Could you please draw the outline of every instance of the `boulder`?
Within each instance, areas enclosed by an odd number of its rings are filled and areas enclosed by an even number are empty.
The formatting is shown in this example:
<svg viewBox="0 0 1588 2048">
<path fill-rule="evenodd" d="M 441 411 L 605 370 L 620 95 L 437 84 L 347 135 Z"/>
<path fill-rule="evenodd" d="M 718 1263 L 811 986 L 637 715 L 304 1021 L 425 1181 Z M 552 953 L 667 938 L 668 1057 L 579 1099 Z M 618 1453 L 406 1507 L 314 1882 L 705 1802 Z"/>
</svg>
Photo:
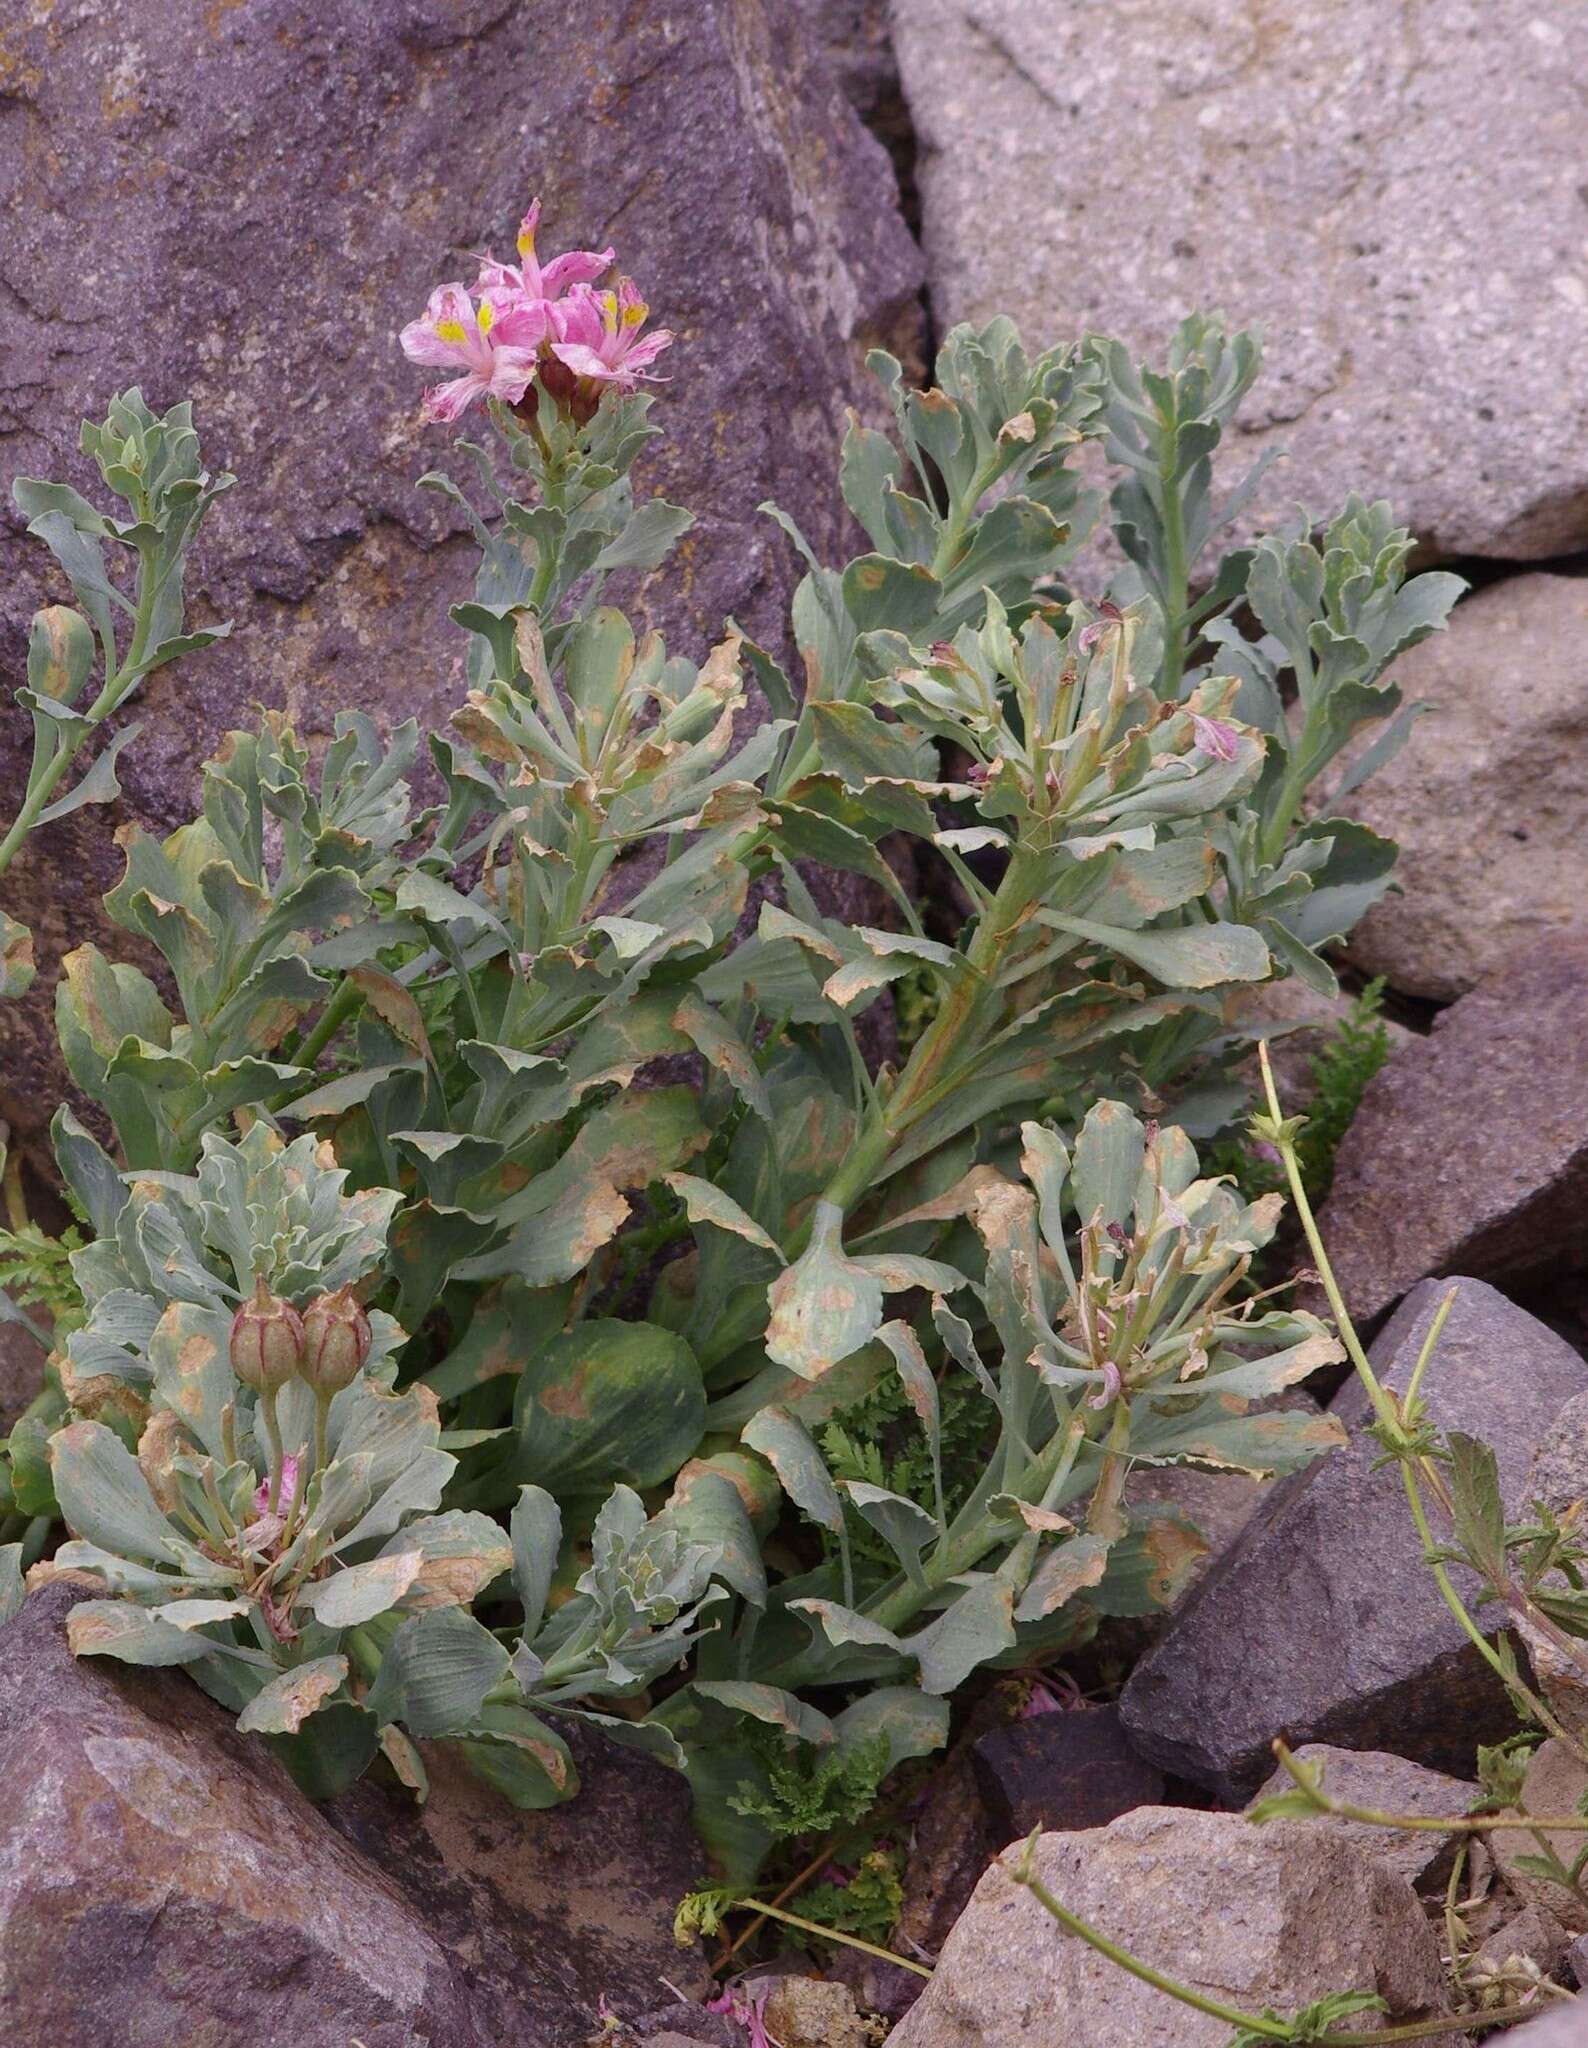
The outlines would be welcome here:
<svg viewBox="0 0 1588 2048">
<path fill-rule="evenodd" d="M 1249 517 L 1271 523 L 1300 500 L 1321 515 L 1357 488 L 1387 497 L 1433 553 L 1537 560 L 1588 544 L 1588 358 L 1579 345 L 1588 291 L 1579 273 L 1584 211 L 1579 99 L 1588 83 L 1588 43 L 1564 17 L 1529 0 L 1441 0 L 1436 19 L 1414 0 L 1336 0 L 1329 7 L 1255 8 L 1245 0 L 1206 0 L 1192 11 L 1146 0 L 1076 6 L 1073 0 L 892 0 L 902 79 L 917 133 L 930 295 L 939 326 L 1008 311 L 1040 342 L 1100 330 L 1157 353 L 1183 313 L 1220 306 L 1234 323 L 1265 327 L 1269 369 L 1249 401 L 1237 461 L 1282 446 L 1291 460 L 1266 478 Z"/>
<path fill-rule="evenodd" d="M 1165 1788 L 1161 1772 L 1136 1754 L 1122 1728 L 1116 1705 L 1101 1705 L 1029 1715 L 978 1739 L 971 1754 L 984 1805 L 1002 1841 L 1026 1837 L 1035 1826 L 1048 1831 L 1071 1831 L 1103 1826 L 1137 1807 L 1161 1802 Z"/>
<path fill-rule="evenodd" d="M 758 503 L 777 499 L 827 555 L 849 543 L 834 475 L 846 404 L 871 388 L 859 356 L 914 309 L 920 256 L 900 217 L 887 154 L 861 127 L 797 12 L 759 0 L 694 0 L 689 9 L 590 8 L 574 0 L 271 0 L 174 9 L 156 0 L 26 11 L 5 33 L 0 188 L 6 195 L 0 285 L 0 401 L 9 470 L 97 485 L 77 447 L 78 421 L 134 381 L 159 408 L 191 396 L 209 467 L 237 472 L 187 578 L 194 618 L 235 620 L 232 641 L 154 676 L 142 700 L 143 733 L 120 762 L 124 800 L 45 827 L 5 878 L 5 909 L 35 927 L 41 971 L 28 998 L 7 1008 L 0 1114 L 34 1138 L 63 1090 L 49 1014 L 61 950 L 92 938 L 131 958 L 127 937 L 105 925 L 98 898 L 121 872 L 111 830 L 127 817 L 166 832 L 190 815 L 201 759 L 260 702 L 290 708 L 310 743 L 322 741 L 341 707 L 440 723 L 461 696 L 465 638 L 445 615 L 472 579 L 474 550 L 454 509 L 415 481 L 436 465 L 469 473 L 447 430 L 417 423 L 423 375 L 398 352 L 396 330 L 483 245 L 508 246 L 525 203 L 540 191 L 546 248 L 613 244 L 677 339 L 657 414 L 667 434 L 642 457 L 636 485 L 698 511 L 677 559 L 631 594 L 640 617 L 698 656 L 730 615 L 779 645 L 800 562 Z M 25 538 L 7 497 L 0 533 L 0 685 L 20 680 L 26 621 L 37 604 L 64 594 L 43 547 Z M 13 814 L 30 761 L 30 722 L 0 687 L 0 820 Z"/>
<path fill-rule="evenodd" d="M 1564 1968 L 1568 1951 L 1568 1935 L 1552 1911 L 1537 1902 L 1530 1902 L 1483 1941 L 1476 1952 L 1479 1965 L 1498 1974 L 1520 1963 L 1526 1971 L 1529 1967 L 1545 1978 L 1555 1978 Z"/>
<path fill-rule="evenodd" d="M 1322 1767 L 1324 1789 L 1330 1797 L 1362 1808 L 1423 1819 L 1464 1816 L 1472 1810 L 1481 1793 L 1478 1784 L 1429 1769 L 1406 1758 L 1383 1752 L 1351 1750 L 1316 1742 L 1294 1752 L 1298 1762 L 1313 1768 Z M 1459 1843 L 1476 1844 L 1476 1838 L 1458 1829 L 1446 1835 L 1426 1830 L 1405 1831 L 1322 1814 L 1309 1822 L 1348 1841 L 1427 1894 L 1442 1893 Z M 1259 1801 L 1294 1788 L 1290 1775 L 1281 1766 L 1256 1795 Z"/>
<path fill-rule="evenodd" d="M 1330 1992 L 1359 1989 L 1382 1995 L 1390 2009 L 1384 2024 L 1435 2016 L 1449 2009 L 1437 1943 L 1411 1887 L 1348 1843 L 1293 1821 L 1259 1829 L 1235 1816 L 1145 1806 L 1096 1831 L 1043 1834 L 1036 1843 L 1035 1873 L 1060 1902 L 1110 1939 L 1190 1987 L 1242 2010 L 1292 2012 Z M 1024 1851 L 1017 1845 L 990 1868 L 941 1954 L 932 1984 L 890 2039 L 889 2048 L 1152 2048 L 1227 2048 L 1232 2027 L 1149 1987 L 1061 1928 L 1009 1874 Z M 1449 2048 L 1462 2038 L 1453 2033 L 1430 2037 Z"/>
<path fill-rule="evenodd" d="M 448 1772 L 444 1752 L 433 1752 L 435 1796 L 422 1813 L 370 1782 L 326 1812 L 305 1800 L 264 1742 L 247 1736 L 184 1676 L 71 1658 L 61 1622 L 81 1589 L 59 1582 L 34 1595 L 0 1637 L 0 1773 L 8 1789 L 0 1830 L 0 2036 L 10 2048 L 168 2048 L 169 2043 L 271 2042 L 294 2048 L 409 2048 L 583 2047 L 606 1999 L 621 2010 L 656 2006 L 669 1979 L 687 1994 L 706 1982 L 702 1963 L 675 1948 L 669 1922 L 679 1893 L 700 1881 L 702 1865 L 672 1784 L 634 1775 L 632 1753 L 589 1748 L 581 1757 L 588 1806 L 520 1815 Z"/>
<path fill-rule="evenodd" d="M 1492 1852 L 1508 1886 L 1525 1902 L 1540 1905 L 1574 1935 L 1588 1934 L 1588 1904 L 1561 1885 L 1525 1867 L 1526 1861 L 1539 1853 L 1541 1845 L 1529 1830 L 1510 1828 L 1493 1831 L 1490 1838 Z M 1577 1816 L 1579 1802 L 1588 1792 L 1588 1770 L 1558 1738 L 1551 1737 L 1541 1744 L 1529 1760 L 1522 1790 L 1522 1806 L 1528 1814 L 1544 1818 Z M 1543 1830 L 1548 1845 L 1568 1868 L 1585 1845 L 1582 1829 Z"/>
<path fill-rule="evenodd" d="M 1163 1636 L 1136 1668 L 1120 1698 L 1123 1726 L 1140 1753 L 1235 1805 L 1270 1775 L 1272 1739 L 1387 1750 L 1457 1774 L 1471 1768 L 1475 1744 L 1499 1739 L 1515 1726 L 1505 1693 L 1451 1614 L 1427 1569 L 1396 1469 L 1375 1469 L 1381 1446 L 1365 1433 L 1366 1403 L 1353 1379 L 1332 1406 L 1351 1433 L 1349 1443 L 1272 1488 L 1260 1511 L 1188 1598 Z M 1436 1426 L 1480 1435 L 1497 1453 L 1503 1491 L 1513 1513 L 1522 1505 L 1533 1451 L 1565 1401 L 1588 1387 L 1588 1364 L 1553 1332 L 1479 1281 L 1463 1278 L 1421 1390 Z M 1389 1387 L 1404 1388 L 1447 1285 L 1428 1281 L 1413 1291 L 1372 1348 L 1375 1370 Z M 1475 1593 L 1470 1576 L 1455 1572 L 1457 1583 Z"/>
<path fill-rule="evenodd" d="M 1447 628 L 1402 656 L 1394 673 L 1406 696 L 1431 706 L 1398 756 L 1348 800 L 1345 808 L 1401 845 L 1396 875 L 1401 891 L 1382 900 L 1353 932 L 1347 953 L 1354 964 L 1408 994 L 1449 1002 L 1473 988 L 1525 943 L 1546 946 L 1580 919 L 1588 887 L 1588 851 L 1580 827 L 1588 806 L 1588 579 L 1534 572 L 1510 578 L 1477 593 L 1456 609 Z"/>
<path fill-rule="evenodd" d="M 1358 1325 L 1370 1327 L 1413 1283 L 1429 1275 L 1468 1273 L 1510 1287 L 1588 1259 L 1588 1129 L 1580 1109 L 1588 1088 L 1588 1038 L 1581 1021 L 1588 1004 L 1588 925 L 1573 930 L 1515 956 L 1437 1018 L 1429 1035 L 1399 1048 L 1369 1086 L 1336 1158 L 1335 1178 L 1320 1224 L 1343 1295 Z"/>
</svg>

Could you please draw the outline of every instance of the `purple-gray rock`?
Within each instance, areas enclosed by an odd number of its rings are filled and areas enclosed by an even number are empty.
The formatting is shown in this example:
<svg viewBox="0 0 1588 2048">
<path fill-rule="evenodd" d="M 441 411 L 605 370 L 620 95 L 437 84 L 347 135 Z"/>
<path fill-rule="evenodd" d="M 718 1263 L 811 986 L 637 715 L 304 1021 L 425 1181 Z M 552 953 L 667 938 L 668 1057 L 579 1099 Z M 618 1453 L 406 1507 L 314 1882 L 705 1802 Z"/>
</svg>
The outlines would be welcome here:
<svg viewBox="0 0 1588 2048">
<path fill-rule="evenodd" d="M 63 1089 L 49 1017 L 60 952 L 89 938 L 135 956 L 97 907 L 121 867 L 110 833 L 126 817 L 166 832 L 191 814 L 200 760 L 260 702 L 291 709 L 306 740 L 322 740 L 342 706 L 439 723 L 460 697 L 465 638 L 445 616 L 472 576 L 473 549 L 451 507 L 414 485 L 423 470 L 455 463 L 449 431 L 418 426 L 422 374 L 397 351 L 396 329 L 483 246 L 507 247 L 529 197 L 542 195 L 544 248 L 614 244 L 676 340 L 658 413 L 667 435 L 642 457 L 636 488 L 664 494 L 700 515 L 676 558 L 633 594 L 639 615 L 698 656 L 731 615 L 778 645 L 799 563 L 783 534 L 754 508 L 770 496 L 797 517 L 820 553 L 839 554 L 850 534 L 834 482 L 845 405 L 867 390 L 859 346 L 913 323 L 920 268 L 884 150 L 861 126 L 797 12 L 759 0 L 692 0 L 689 8 L 591 8 L 573 0 L 282 0 L 173 8 L 159 0 L 73 1 L 11 21 L 1 56 L 0 414 L 9 471 L 99 484 L 76 447 L 79 420 L 135 381 L 158 409 L 191 395 L 208 465 L 240 476 L 200 543 L 188 581 L 192 617 L 236 621 L 230 643 L 155 675 L 140 701 L 145 730 L 121 761 L 124 800 L 45 827 L 6 877 L 5 909 L 35 928 L 41 973 L 26 1000 L 6 1006 L 0 1111 L 26 1140 L 42 1129 Z M 0 685 L 19 681 L 25 623 L 36 604 L 67 594 L 7 503 L 0 531 Z M 30 722 L 0 687 L 0 820 L 13 815 L 30 761 Z"/>
<path fill-rule="evenodd" d="M 61 1623 L 83 1588 L 62 1582 L 36 1593 L 0 1637 L 0 1777 L 8 1789 L 0 1819 L 0 2038 L 8 2048 L 169 2048 L 170 2043 L 244 2042 L 272 2048 L 418 2048 L 580 2048 L 598 2024 L 602 1996 L 623 2010 L 657 2005 L 665 1976 L 687 1993 L 705 1981 L 700 1960 L 677 1951 L 669 1924 L 678 1893 L 701 1879 L 681 1792 L 629 1767 L 644 1760 L 586 1746 L 584 1801 L 552 1814 L 517 1814 L 471 1781 L 464 1786 L 435 1750 L 432 1803 L 421 1813 L 367 1781 L 328 1813 L 309 1804 L 262 1741 L 237 1734 L 231 1718 L 178 1672 L 145 1672 L 70 1656 Z"/>
<path fill-rule="evenodd" d="M 1360 1324 L 1369 1325 L 1424 1276 L 1463 1272 L 1498 1283 L 1520 1282 L 1588 1258 L 1588 1127 L 1581 1108 L 1588 1091 L 1588 925 L 1519 953 L 1438 1017 L 1429 1036 L 1401 1046 L 1368 1088 L 1337 1156 L 1333 1187 L 1320 1224 L 1347 1304 Z"/>
<path fill-rule="evenodd" d="M 1165 1788 L 1162 1773 L 1135 1752 L 1121 1725 L 1117 1706 L 1104 1704 L 1025 1717 L 978 1739 L 971 1754 L 984 1805 L 1002 1841 L 1024 1838 L 1034 1827 L 1067 1831 L 1101 1827 L 1137 1807 L 1161 1803 Z"/>
<path fill-rule="evenodd" d="M 1257 1829 L 1238 1816 L 1144 1806 L 1102 1829 L 1041 1835 L 1034 1848 L 1035 1873 L 1060 1902 L 1137 1957 L 1209 1996 L 1247 2011 L 1293 2012 L 1331 1992 L 1360 1989 L 1383 1997 L 1392 2021 L 1427 2018 L 1450 2009 L 1437 1944 L 1411 1887 L 1345 1841 L 1292 1821 Z M 989 1869 L 940 1956 L 932 1983 L 889 2041 L 889 2048 L 1227 2048 L 1231 2027 L 1147 1985 L 1059 1926 L 1009 1874 L 1025 1851 L 1015 1844 Z M 1458 2048 L 1461 2035 L 1432 2036 L 1438 2048 Z"/>
<path fill-rule="evenodd" d="M 1205 1786 L 1232 1805 L 1244 1801 L 1270 1773 L 1272 1740 L 1387 1750 L 1460 1775 L 1470 1771 L 1475 1744 L 1498 1739 L 1515 1726 L 1504 1692 L 1445 1605 L 1426 1567 L 1396 1469 L 1372 1470 L 1381 1448 L 1363 1429 L 1367 1406 L 1353 1380 L 1333 1404 L 1352 1441 L 1276 1487 L 1242 1534 L 1196 1588 L 1164 1635 L 1137 1667 L 1120 1698 L 1123 1725 L 1140 1752 L 1166 1769 Z M 1421 1388 L 1434 1424 L 1479 1435 L 1497 1454 L 1503 1491 L 1513 1512 L 1521 1507 L 1534 1450 L 1565 1402 L 1588 1385 L 1588 1365 L 1563 1340 L 1482 1282 L 1466 1279 L 1418 1286 L 1372 1348 L 1375 1368 L 1388 1387 L 1404 1388 L 1438 1305 L 1452 1286 L 1457 1296 Z M 1470 1594 L 1470 1574 L 1453 1574 Z"/>
</svg>

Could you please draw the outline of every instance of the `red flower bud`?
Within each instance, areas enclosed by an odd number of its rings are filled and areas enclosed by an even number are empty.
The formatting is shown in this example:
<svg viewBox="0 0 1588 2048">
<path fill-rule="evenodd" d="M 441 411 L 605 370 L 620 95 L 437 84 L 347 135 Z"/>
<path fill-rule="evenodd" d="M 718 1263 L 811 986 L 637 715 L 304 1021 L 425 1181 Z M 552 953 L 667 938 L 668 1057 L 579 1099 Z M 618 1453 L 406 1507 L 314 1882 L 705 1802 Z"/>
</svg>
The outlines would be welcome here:
<svg viewBox="0 0 1588 2048">
<path fill-rule="evenodd" d="M 310 1303 L 303 1316 L 302 1378 L 317 1392 L 331 1395 L 350 1385 L 364 1365 L 371 1347 L 372 1335 L 369 1319 L 350 1285 L 333 1293 L 323 1294 Z"/>
<path fill-rule="evenodd" d="M 229 1347 L 232 1370 L 243 1384 L 260 1393 L 277 1390 L 291 1379 L 299 1367 L 303 1343 L 303 1323 L 292 1305 L 272 1294 L 261 1275 L 257 1280 L 255 1295 L 238 1310 L 232 1324 Z"/>
</svg>

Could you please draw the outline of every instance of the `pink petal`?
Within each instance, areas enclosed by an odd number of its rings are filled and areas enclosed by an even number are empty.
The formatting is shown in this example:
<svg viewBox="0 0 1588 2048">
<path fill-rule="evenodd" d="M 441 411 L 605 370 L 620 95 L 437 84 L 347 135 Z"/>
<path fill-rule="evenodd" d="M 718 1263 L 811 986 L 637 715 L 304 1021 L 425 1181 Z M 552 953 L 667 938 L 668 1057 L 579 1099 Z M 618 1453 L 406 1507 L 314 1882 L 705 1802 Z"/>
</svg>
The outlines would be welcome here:
<svg viewBox="0 0 1588 2048">
<path fill-rule="evenodd" d="M 422 417 L 427 422 L 453 423 L 477 400 L 490 390 L 489 379 L 471 371 L 452 382 L 433 387 L 425 393 L 422 406 Z"/>
<path fill-rule="evenodd" d="M 615 249 L 609 248 L 604 251 L 570 251 L 553 259 L 541 272 L 541 288 L 548 298 L 555 296 L 574 284 L 591 282 L 600 277 L 615 261 Z"/>
</svg>

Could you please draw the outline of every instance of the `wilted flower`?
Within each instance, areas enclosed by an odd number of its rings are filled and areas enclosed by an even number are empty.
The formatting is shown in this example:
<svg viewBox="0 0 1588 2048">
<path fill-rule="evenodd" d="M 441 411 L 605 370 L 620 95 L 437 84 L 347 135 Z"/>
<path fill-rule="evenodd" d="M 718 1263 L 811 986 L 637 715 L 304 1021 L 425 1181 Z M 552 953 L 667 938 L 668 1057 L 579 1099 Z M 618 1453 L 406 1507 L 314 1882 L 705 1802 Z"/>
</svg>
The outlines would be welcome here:
<svg viewBox="0 0 1588 2048">
<path fill-rule="evenodd" d="M 1082 629 L 1078 639 L 1078 645 L 1083 652 L 1090 652 L 1108 632 L 1122 623 L 1123 614 L 1119 606 L 1108 600 L 1102 600 L 1097 607 L 1098 617 Z"/>
<path fill-rule="evenodd" d="M 283 1502 L 291 1502 L 296 1496 L 302 1460 L 298 1454 L 288 1453 L 283 1460 L 281 1487 Z M 264 1517 L 269 1511 L 270 1482 L 268 1478 L 260 1482 L 253 1496 L 254 1507 L 258 1516 Z"/>
<path fill-rule="evenodd" d="M 1216 760 L 1228 762 L 1235 760 L 1238 749 L 1238 733 L 1233 724 L 1194 713 L 1192 723 L 1195 749 Z"/>
</svg>

